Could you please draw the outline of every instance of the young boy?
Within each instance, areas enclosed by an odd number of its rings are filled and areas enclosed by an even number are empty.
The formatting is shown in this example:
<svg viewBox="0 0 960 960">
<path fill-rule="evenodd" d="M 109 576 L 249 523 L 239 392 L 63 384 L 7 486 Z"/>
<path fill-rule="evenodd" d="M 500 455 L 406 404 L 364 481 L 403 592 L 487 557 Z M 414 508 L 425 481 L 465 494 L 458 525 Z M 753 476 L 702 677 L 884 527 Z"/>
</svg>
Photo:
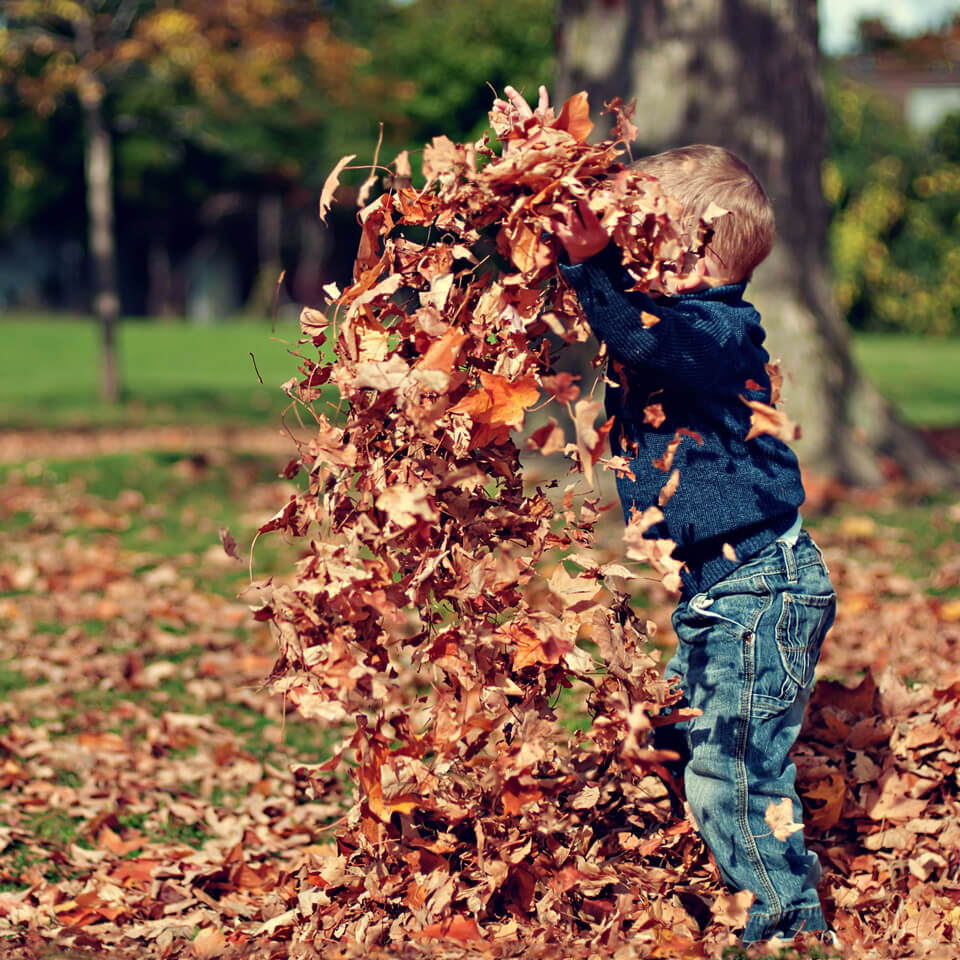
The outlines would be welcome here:
<svg viewBox="0 0 960 960">
<path fill-rule="evenodd" d="M 664 520 L 651 534 L 676 540 L 675 556 L 685 562 L 682 595 L 672 619 L 679 645 L 664 676 L 678 679 L 688 705 L 703 712 L 685 725 L 685 788 L 689 806 L 727 884 L 756 895 L 742 939 L 747 942 L 827 929 L 816 890 L 820 869 L 817 857 L 805 849 L 802 831 L 778 840 L 764 818 L 769 806 L 790 799 L 796 818 L 801 806 L 794 787 L 796 768 L 787 755 L 798 735 L 824 637 L 835 616 L 835 594 L 821 553 L 801 525 L 798 509 L 804 498 L 797 458 L 783 442 L 767 433 L 748 440 L 751 411 L 743 398 L 771 403 L 771 386 L 760 316 L 742 295 L 754 269 L 769 254 L 774 238 L 774 217 L 768 196 L 743 162 L 719 146 L 695 145 L 644 158 L 635 166 L 657 177 L 664 192 L 680 201 L 684 219 L 696 223 L 712 202 L 730 212 L 719 219 L 704 259 L 663 298 L 624 292 L 632 284 L 613 245 L 585 203 L 555 228 L 572 264 L 563 271 L 576 291 L 590 325 L 622 372 L 619 387 L 607 387 L 606 408 L 616 419 L 611 437 L 614 453 L 627 457 L 635 479 L 617 479 L 624 514 L 656 503 L 667 476 L 655 465 L 680 427 L 695 432 L 703 443 L 684 437 L 672 463 L 679 469 L 679 487 L 663 507 Z M 522 118 L 533 113 L 522 97 L 507 87 L 510 104 Z M 538 113 L 550 110 L 542 87 Z M 644 312 L 660 321 L 643 323 Z M 645 411 L 656 403 L 656 417 Z"/>
</svg>

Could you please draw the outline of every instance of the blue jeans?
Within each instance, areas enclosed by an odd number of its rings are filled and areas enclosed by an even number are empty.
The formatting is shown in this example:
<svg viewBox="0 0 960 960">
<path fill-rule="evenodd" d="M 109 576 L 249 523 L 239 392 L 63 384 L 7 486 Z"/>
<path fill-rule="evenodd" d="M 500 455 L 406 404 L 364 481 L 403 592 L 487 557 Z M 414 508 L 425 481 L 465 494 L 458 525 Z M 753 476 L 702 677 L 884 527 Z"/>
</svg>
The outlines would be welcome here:
<svg viewBox="0 0 960 960">
<path fill-rule="evenodd" d="M 805 530 L 793 546 L 779 539 L 709 589 L 680 604 L 672 617 L 679 640 L 677 652 L 666 666 L 665 677 L 679 676 L 685 704 L 704 712 L 682 726 L 689 755 L 683 776 L 687 799 L 695 819 L 726 883 L 735 890 L 748 889 L 756 895 L 742 939 L 747 942 L 827 928 L 816 889 L 821 872 L 817 857 L 805 849 L 802 830 L 783 841 L 776 839 L 764 818 L 770 804 L 791 798 L 795 822 L 803 815 L 794 784 L 797 769 L 787 755 L 799 733 L 824 637 L 834 619 L 836 599 L 822 555 Z"/>
</svg>

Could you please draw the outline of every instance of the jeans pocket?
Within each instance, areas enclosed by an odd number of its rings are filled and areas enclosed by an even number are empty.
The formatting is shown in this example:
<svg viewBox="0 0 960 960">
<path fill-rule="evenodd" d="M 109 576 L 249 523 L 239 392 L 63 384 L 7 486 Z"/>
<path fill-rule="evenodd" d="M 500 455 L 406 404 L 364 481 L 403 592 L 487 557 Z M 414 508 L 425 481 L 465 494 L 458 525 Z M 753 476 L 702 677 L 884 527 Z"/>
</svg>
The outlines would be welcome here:
<svg viewBox="0 0 960 960">
<path fill-rule="evenodd" d="M 732 639 L 742 640 L 745 634 L 752 634 L 761 615 L 770 607 L 770 593 L 761 578 L 739 582 L 731 590 L 726 583 L 716 585 L 706 592 L 691 597 L 681 618 L 687 628 L 685 634 L 688 640 L 695 643 L 698 635 L 705 640 L 718 628 Z"/>
<path fill-rule="evenodd" d="M 822 595 L 807 595 L 795 593 L 784 593 L 782 597 L 782 607 L 776 628 L 777 647 L 789 682 L 785 684 L 780 698 L 791 702 L 800 690 L 810 686 L 826 632 L 832 622 L 835 610 L 836 599 L 834 594 Z"/>
</svg>

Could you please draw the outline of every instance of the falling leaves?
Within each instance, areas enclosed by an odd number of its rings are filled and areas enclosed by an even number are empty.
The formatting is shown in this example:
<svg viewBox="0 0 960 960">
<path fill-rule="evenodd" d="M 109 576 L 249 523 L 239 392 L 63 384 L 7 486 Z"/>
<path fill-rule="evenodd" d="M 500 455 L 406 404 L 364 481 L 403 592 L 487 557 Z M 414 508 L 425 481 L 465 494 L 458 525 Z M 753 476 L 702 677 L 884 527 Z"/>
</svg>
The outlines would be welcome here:
<svg viewBox="0 0 960 960">
<path fill-rule="evenodd" d="M 585 337 L 584 316 L 561 275 L 552 221 L 559 206 L 587 196 L 607 225 L 639 290 L 678 270 L 700 234 L 686 235 L 668 213 L 654 180 L 627 167 L 623 142 L 587 143 L 592 124 L 585 94 L 577 94 L 559 112 L 502 132 L 511 149 L 500 157 L 485 144 L 463 145 L 436 136 L 423 153 L 423 190 L 399 184 L 365 205 L 353 284 L 335 294 L 327 327 L 305 312 L 302 346 L 333 343 L 334 361 L 306 352 L 299 358 L 308 380 L 287 387 L 317 434 L 297 442 L 307 487 L 260 528 L 310 538 L 292 579 L 259 583 L 251 591 L 255 618 L 271 624 L 281 653 L 270 680 L 304 715 L 357 720 L 334 748 L 332 765 L 353 757 L 356 800 L 335 838 L 345 858 L 339 877 L 325 881 L 323 904 L 296 917 L 293 938 L 304 945 L 321 936 L 373 945 L 401 939 L 506 942 L 532 912 L 568 937 L 609 917 L 625 928 L 642 905 L 639 893 L 613 897 L 611 886 L 648 869 L 642 862 L 612 865 L 618 835 L 655 833 L 669 817 L 669 794 L 652 772 L 661 755 L 650 746 L 650 718 L 680 695 L 662 690 L 653 663 L 642 651 L 647 629 L 621 592 L 632 572 L 610 573 L 595 555 L 597 525 L 609 509 L 590 490 L 614 425 L 597 399 L 582 396 L 574 378 L 553 368 L 547 329 L 569 344 Z M 525 444 L 542 455 L 563 454 L 587 483 L 570 482 L 558 498 L 524 482 L 516 439 L 532 409 L 544 404 L 557 415 L 533 428 Z M 642 559 L 680 585 L 672 544 L 649 537 L 631 526 L 626 560 Z M 579 698 L 590 723 L 575 738 L 549 706 L 567 691 Z M 683 909 L 672 900 L 646 925 L 651 941 L 678 924 Z M 320 408 L 313 384 L 321 379 L 339 390 L 342 416 Z M 685 830 L 650 842 L 650 850 L 684 846 L 696 858 L 697 840 Z M 495 244 L 505 266 L 500 271 L 478 270 L 484 243 Z M 354 897 L 372 875 L 387 878 L 368 900 Z M 554 849 L 550 836 L 578 835 L 577 851 Z M 410 226 L 432 228 L 427 244 L 404 235 Z M 409 696 L 410 671 L 420 678 L 421 695 Z M 571 419 L 575 443 L 566 443 L 562 417 Z M 605 681 L 604 664 L 615 669 L 616 684 Z M 343 161 L 324 190 L 330 198 Z M 582 643 L 589 636 L 602 659 Z"/>
<path fill-rule="evenodd" d="M 319 202 L 319 218 L 325 222 L 327 214 L 333 202 L 333 198 L 340 183 L 340 176 L 344 169 L 355 159 L 357 155 L 348 155 L 341 158 L 325 180 Z"/>
<path fill-rule="evenodd" d="M 789 444 L 800 437 L 800 428 L 794 424 L 783 410 L 758 400 L 749 400 L 741 395 L 741 399 L 751 410 L 751 425 L 745 439 L 750 440 L 763 434 L 769 434 Z"/>
<path fill-rule="evenodd" d="M 803 829 L 803 824 L 794 822 L 793 802 L 789 796 L 777 802 L 771 801 L 765 813 L 764 820 L 771 829 L 773 835 L 777 840 L 785 841 L 793 834 Z"/>
</svg>

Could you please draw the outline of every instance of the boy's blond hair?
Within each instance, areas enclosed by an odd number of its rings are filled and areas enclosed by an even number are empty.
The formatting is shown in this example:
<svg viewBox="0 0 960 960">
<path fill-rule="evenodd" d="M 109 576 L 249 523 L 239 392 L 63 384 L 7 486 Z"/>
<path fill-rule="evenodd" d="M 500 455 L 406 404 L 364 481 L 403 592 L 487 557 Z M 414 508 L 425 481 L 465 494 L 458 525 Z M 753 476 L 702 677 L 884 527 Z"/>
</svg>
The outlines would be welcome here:
<svg viewBox="0 0 960 960">
<path fill-rule="evenodd" d="M 755 269 L 769 254 L 775 238 L 775 222 L 772 204 L 763 188 L 746 164 L 730 151 L 714 145 L 696 144 L 674 149 L 636 160 L 633 167 L 656 176 L 665 192 L 682 204 L 684 224 L 694 225 L 705 213 L 712 202 L 730 212 L 714 221 L 714 234 L 708 248 L 720 265 L 719 271 L 726 279 L 736 282 L 748 280 Z"/>
</svg>

